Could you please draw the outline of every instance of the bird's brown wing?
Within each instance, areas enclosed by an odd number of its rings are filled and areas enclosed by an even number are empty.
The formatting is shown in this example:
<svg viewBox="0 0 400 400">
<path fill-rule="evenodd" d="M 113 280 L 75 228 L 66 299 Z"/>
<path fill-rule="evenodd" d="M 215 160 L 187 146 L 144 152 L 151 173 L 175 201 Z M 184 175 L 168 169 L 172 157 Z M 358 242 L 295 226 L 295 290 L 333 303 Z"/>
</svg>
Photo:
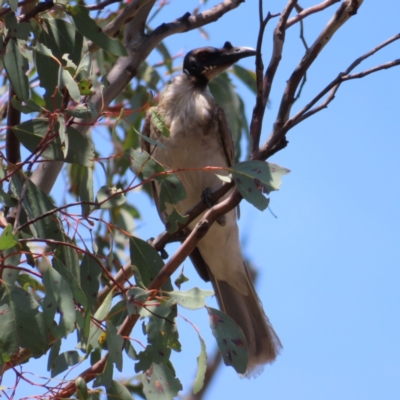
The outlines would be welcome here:
<svg viewBox="0 0 400 400">
<path fill-rule="evenodd" d="M 151 138 L 151 129 L 158 129 L 154 126 L 152 126 L 152 115 L 150 109 L 146 115 L 146 116 L 142 131 L 142 136 Z M 157 209 L 159 215 L 164 224 L 166 223 L 166 217 L 164 213 L 160 212 L 160 208 L 159 197 L 157 193 L 154 181 L 149 184 L 151 184 L 152 196 L 155 202 Z M 142 137 L 140 143 L 142 151 L 146 151 L 150 156 L 152 151 L 151 144 Z"/>
<path fill-rule="evenodd" d="M 227 158 L 228 166 L 231 167 L 234 163 L 235 156 L 234 153 L 234 145 L 232 136 L 229 124 L 224 111 L 222 107 L 218 106 L 217 111 L 218 123 L 219 131 L 224 149 Z"/>
</svg>

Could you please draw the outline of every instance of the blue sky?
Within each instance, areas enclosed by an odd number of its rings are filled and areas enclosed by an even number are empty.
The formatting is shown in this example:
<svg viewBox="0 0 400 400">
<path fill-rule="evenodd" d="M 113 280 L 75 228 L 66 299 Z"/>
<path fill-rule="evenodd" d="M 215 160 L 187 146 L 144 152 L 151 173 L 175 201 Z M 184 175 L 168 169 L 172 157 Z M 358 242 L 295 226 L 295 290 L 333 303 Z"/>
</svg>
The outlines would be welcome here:
<svg viewBox="0 0 400 400">
<path fill-rule="evenodd" d="M 329 108 L 300 124 L 288 134 L 289 146 L 270 160 L 292 170 L 289 175 L 284 176 L 281 191 L 271 194 L 271 208 L 278 218 L 274 218 L 267 210 L 263 213 L 242 201 L 240 225 L 244 252 L 259 270 L 258 292 L 268 315 L 282 341 L 284 348 L 279 358 L 256 379 L 240 379 L 232 368 L 221 366 L 205 399 L 277 399 L 281 400 L 398 399 L 400 395 L 400 324 L 399 179 L 400 123 L 398 117 L 399 67 L 360 80 L 344 83 Z M 335 36 L 309 71 L 307 84 L 294 111 L 306 103 L 355 59 L 399 31 L 400 2 L 394 0 L 381 2 L 365 1 L 358 13 Z M 177 35 L 165 41 L 172 54 L 205 45 L 220 46 L 228 39 L 233 45 L 256 46 L 258 27 L 257 2 L 248 1 L 215 23 L 206 27 L 210 40 L 203 39 L 198 31 Z M 295 26 L 288 31 L 282 62 L 274 82 L 270 107 L 266 112 L 262 139 L 266 139 L 271 129 L 286 81 L 303 55 L 303 48 L 298 38 L 299 28 Z M 187 390 L 196 373 L 195 365 L 199 347 L 196 332 L 181 318 L 179 322 L 183 352 L 173 357 L 178 376 Z M 309 17 L 305 23 L 305 35 L 310 45 L 339 5 L 335 5 L 321 14 Z M 211 352 L 215 347 L 205 309 L 194 312 L 179 311 L 198 326 Z M 192 9 L 198 1 L 192 0 L 184 3 L 175 1 L 156 18 L 158 22 L 169 21 Z M 357 69 L 361 70 L 399 57 L 400 43 L 396 42 Z M 163 230 L 154 211 L 154 218 L 147 219 L 138 226 L 137 234 L 146 239 Z M 271 33 L 276 21 L 270 21 L 265 36 L 263 50 L 266 64 L 271 51 Z M 208 285 L 197 278 L 186 260 L 184 272 L 192 278 L 186 287 L 197 286 L 208 290 Z M 238 89 L 245 100 L 249 119 L 254 102 L 253 94 L 238 83 Z M 151 215 L 154 207 L 143 195 L 135 195 L 142 214 Z M 46 359 L 35 361 L 24 369 L 45 375 Z M 286 1 L 265 1 L 264 11 L 280 12 Z M 126 364 L 123 377 L 133 376 L 133 364 Z M 242 66 L 253 68 L 253 59 L 241 61 Z M 31 394 L 28 388 L 21 386 L 20 397 Z M 153 53 L 150 62 L 159 62 L 158 54 Z M 303 8 L 316 3 L 310 1 L 301 1 Z M 132 332 L 132 337 L 139 337 L 140 326 Z M 218 2 L 208 1 L 207 7 Z"/>
</svg>

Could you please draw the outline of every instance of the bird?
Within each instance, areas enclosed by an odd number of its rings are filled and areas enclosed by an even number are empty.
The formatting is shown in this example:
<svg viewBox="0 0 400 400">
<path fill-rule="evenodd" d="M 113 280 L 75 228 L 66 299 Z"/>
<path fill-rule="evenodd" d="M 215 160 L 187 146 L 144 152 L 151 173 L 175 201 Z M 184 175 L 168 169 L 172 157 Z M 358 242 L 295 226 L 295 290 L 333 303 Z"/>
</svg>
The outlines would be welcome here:
<svg viewBox="0 0 400 400">
<path fill-rule="evenodd" d="M 142 135 L 162 143 L 165 146 L 157 146 L 152 142 L 141 138 L 141 147 L 159 163 L 172 170 L 188 170 L 176 172 L 186 191 L 186 198 L 174 205 L 179 213 L 183 215 L 211 190 L 218 189 L 224 183 L 216 175 L 200 169 L 208 166 L 231 167 L 234 163 L 234 147 L 229 125 L 223 108 L 217 104 L 208 87 L 209 81 L 241 59 L 256 55 L 256 51 L 248 47 L 235 47 L 227 41 L 222 48 L 206 47 L 198 48 L 188 52 L 184 58 L 182 73 L 175 77 L 160 96 L 158 105 L 152 109 L 162 117 L 164 123 L 169 130 L 169 137 L 164 136 L 153 119 L 154 112 L 148 111 L 142 131 Z M 237 211 L 233 209 L 211 226 L 208 232 L 199 242 L 190 257 L 201 278 L 212 283 L 220 309 L 235 321 L 242 330 L 246 339 L 248 352 L 248 362 L 245 376 L 255 376 L 261 372 L 265 364 L 274 362 L 281 349 L 282 345 L 263 309 L 261 302 L 255 290 L 250 273 L 241 251 L 237 221 Z M 154 196 L 157 204 L 160 187 L 154 182 Z M 188 231 L 192 230 L 202 215 L 189 224 Z M 228 171 L 219 171 L 220 175 L 228 175 Z M 165 221 L 165 215 L 159 212 L 161 217 Z M 231 191 L 222 198 L 229 197 Z M 172 211 L 172 205 L 167 213 Z"/>
</svg>

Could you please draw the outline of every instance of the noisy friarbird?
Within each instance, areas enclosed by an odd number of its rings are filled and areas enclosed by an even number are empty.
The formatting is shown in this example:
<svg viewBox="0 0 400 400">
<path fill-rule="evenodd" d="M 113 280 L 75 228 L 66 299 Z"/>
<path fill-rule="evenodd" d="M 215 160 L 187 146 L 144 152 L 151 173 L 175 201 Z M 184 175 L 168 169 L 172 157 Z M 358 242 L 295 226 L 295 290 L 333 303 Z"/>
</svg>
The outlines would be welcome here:
<svg viewBox="0 0 400 400">
<path fill-rule="evenodd" d="M 229 125 L 223 110 L 216 102 L 208 88 L 208 82 L 242 58 L 256 55 L 255 50 L 245 47 L 234 47 L 227 41 L 222 48 L 205 47 L 190 51 L 184 58 L 183 73 L 175 78 L 162 94 L 156 110 L 162 117 L 170 132 L 170 137 L 166 137 L 158 130 L 149 110 L 143 130 L 144 135 L 164 144 L 165 148 L 157 147 L 142 139 L 142 149 L 148 152 L 159 163 L 172 170 L 187 169 L 187 171 L 177 173 L 186 191 L 186 198 L 175 205 L 178 212 L 183 214 L 202 199 L 207 191 L 219 188 L 223 183 L 214 173 L 197 170 L 208 166 L 229 167 L 234 163 L 234 149 Z M 221 310 L 231 317 L 242 329 L 246 338 L 249 358 L 246 375 L 259 372 L 261 366 L 274 361 L 282 347 L 279 339 L 265 314 L 255 290 L 241 251 L 236 215 L 236 211 L 232 210 L 224 216 L 223 220 L 213 224 L 206 235 L 199 242 L 191 258 L 201 277 L 211 281 Z M 188 225 L 192 230 L 201 216 Z M 155 197 L 159 189 L 155 183 Z"/>
</svg>

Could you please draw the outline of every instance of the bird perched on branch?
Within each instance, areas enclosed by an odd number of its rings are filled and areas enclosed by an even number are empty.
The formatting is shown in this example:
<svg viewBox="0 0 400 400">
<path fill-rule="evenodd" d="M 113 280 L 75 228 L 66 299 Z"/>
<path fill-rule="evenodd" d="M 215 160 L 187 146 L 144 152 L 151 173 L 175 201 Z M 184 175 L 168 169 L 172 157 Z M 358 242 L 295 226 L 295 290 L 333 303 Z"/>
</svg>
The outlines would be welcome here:
<svg viewBox="0 0 400 400">
<path fill-rule="evenodd" d="M 166 138 L 161 133 L 153 120 L 151 111 L 147 116 L 143 134 L 164 144 L 166 148 L 157 147 L 142 139 L 142 149 L 148 151 L 157 162 L 171 169 L 188 169 L 177 174 L 186 191 L 186 198 L 175 205 L 178 212 L 183 214 L 199 201 L 207 190 L 214 190 L 220 187 L 223 183 L 214 173 L 198 170 L 207 166 L 230 167 L 234 162 L 234 149 L 229 125 L 223 110 L 215 101 L 208 88 L 208 82 L 242 58 L 256 55 L 256 51 L 246 47 L 234 47 L 228 42 L 221 48 L 205 47 L 190 51 L 184 58 L 183 73 L 175 78 L 162 94 L 156 111 L 163 119 L 170 132 L 170 136 Z M 263 364 L 274 361 L 281 347 L 281 343 L 264 312 L 255 290 L 241 251 L 235 209 L 225 215 L 223 219 L 212 225 L 206 235 L 199 242 L 191 258 L 202 279 L 212 282 L 220 308 L 240 326 L 246 338 L 249 358 L 246 375 L 258 370 Z M 188 225 L 192 230 L 201 216 Z M 156 197 L 158 188 L 155 183 Z"/>
</svg>

